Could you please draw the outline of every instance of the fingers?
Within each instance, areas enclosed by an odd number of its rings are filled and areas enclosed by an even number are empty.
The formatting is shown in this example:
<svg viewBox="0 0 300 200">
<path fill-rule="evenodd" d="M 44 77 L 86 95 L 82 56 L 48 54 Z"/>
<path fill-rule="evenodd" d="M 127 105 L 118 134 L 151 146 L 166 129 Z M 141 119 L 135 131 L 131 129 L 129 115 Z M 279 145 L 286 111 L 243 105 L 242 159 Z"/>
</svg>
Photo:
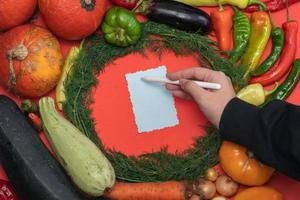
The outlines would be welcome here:
<svg viewBox="0 0 300 200">
<path fill-rule="evenodd" d="M 178 97 L 184 99 L 192 99 L 192 97 L 183 91 L 181 90 L 173 90 L 175 91 L 171 91 L 172 95 L 176 97 Z"/>
<path fill-rule="evenodd" d="M 167 89 L 171 91 L 176 90 L 181 90 L 181 86 L 173 84 L 167 84 L 165 85 L 166 89 Z"/>
<path fill-rule="evenodd" d="M 187 69 L 172 73 L 169 73 L 168 72 L 167 77 L 172 80 L 189 79 L 199 80 L 206 81 L 212 81 L 216 75 L 218 75 L 219 72 L 214 71 L 206 68 L 199 67 L 197 68 L 191 68 Z"/>
<path fill-rule="evenodd" d="M 208 93 L 209 92 L 202 88 L 192 81 L 184 79 L 181 79 L 180 82 L 181 87 L 187 94 L 191 96 L 197 101 L 201 101 Z"/>
</svg>

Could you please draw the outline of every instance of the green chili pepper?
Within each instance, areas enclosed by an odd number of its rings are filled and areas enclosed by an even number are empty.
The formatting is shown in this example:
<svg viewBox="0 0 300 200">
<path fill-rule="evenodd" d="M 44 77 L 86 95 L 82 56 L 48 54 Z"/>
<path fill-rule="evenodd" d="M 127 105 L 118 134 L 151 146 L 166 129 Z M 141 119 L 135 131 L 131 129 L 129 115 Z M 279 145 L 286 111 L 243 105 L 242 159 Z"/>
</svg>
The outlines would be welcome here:
<svg viewBox="0 0 300 200">
<path fill-rule="evenodd" d="M 246 49 L 250 36 L 250 22 L 248 18 L 244 13 L 240 11 L 235 7 L 233 7 L 235 12 L 233 20 L 234 22 L 233 28 L 234 26 L 234 33 L 233 31 L 234 37 L 234 47 L 230 54 L 230 58 L 229 59 L 232 63 L 236 63 L 244 53 Z"/>
<path fill-rule="evenodd" d="M 112 7 L 106 14 L 105 18 L 102 24 L 102 32 L 104 33 L 104 37 L 107 42 L 118 46 L 125 47 L 134 44 L 140 39 L 142 32 L 141 24 L 136 19 L 134 14 L 128 10 L 124 9 L 120 7 Z"/>
<path fill-rule="evenodd" d="M 266 102 L 262 105 L 265 105 L 271 101 L 274 100 L 283 100 L 287 99 L 297 84 L 300 78 L 300 59 L 296 59 L 294 62 L 293 67 L 288 76 L 285 80 L 272 95 L 270 95 Z"/>
<path fill-rule="evenodd" d="M 244 72 L 244 79 L 248 80 L 249 79 L 249 75 L 251 71 L 255 70 L 261 58 L 270 37 L 272 28 L 270 19 L 269 14 L 263 11 L 259 11 L 254 13 L 253 13 L 251 17 L 251 33 L 249 43 L 247 47 L 246 51 L 242 59 L 241 65 L 242 65 Z"/>
<path fill-rule="evenodd" d="M 250 73 L 251 76 L 258 76 L 264 73 L 270 69 L 276 62 L 281 54 L 283 48 L 284 42 L 284 33 L 282 29 L 278 27 L 274 28 L 273 28 L 271 35 L 272 35 L 272 52 L 264 62 L 255 70 L 251 72 Z"/>
</svg>

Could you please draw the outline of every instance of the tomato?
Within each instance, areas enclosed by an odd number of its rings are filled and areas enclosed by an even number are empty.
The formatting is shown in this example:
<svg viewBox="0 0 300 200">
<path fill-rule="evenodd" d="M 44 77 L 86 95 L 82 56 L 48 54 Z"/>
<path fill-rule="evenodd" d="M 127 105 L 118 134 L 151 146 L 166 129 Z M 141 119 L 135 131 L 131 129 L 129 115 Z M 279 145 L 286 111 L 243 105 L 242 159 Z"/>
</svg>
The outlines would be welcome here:
<svg viewBox="0 0 300 200">
<path fill-rule="evenodd" d="M 249 152 L 246 148 L 236 144 L 226 141 L 224 141 L 220 149 L 219 153 L 219 157 L 220 163 L 224 171 L 234 180 L 239 183 L 250 186 L 257 186 L 265 184 L 269 180 L 273 173 L 274 169 L 270 167 L 263 164 L 255 159 L 253 153 Z"/>
<path fill-rule="evenodd" d="M 133 9 L 137 4 L 138 0 L 111 0 L 113 3 L 114 4 L 121 7 L 129 9 Z"/>
<path fill-rule="evenodd" d="M 283 196 L 281 193 L 274 189 L 273 188 L 264 186 L 265 187 L 255 187 L 249 188 L 239 193 L 235 196 L 234 200 L 283 200 Z"/>
</svg>

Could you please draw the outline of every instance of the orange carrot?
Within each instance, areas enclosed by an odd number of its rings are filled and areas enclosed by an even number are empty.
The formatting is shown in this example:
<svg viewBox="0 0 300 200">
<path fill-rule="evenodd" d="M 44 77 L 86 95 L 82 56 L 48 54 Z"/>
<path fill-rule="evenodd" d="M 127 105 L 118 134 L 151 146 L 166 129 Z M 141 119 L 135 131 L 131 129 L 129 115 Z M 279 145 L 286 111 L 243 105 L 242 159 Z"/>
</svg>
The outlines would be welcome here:
<svg viewBox="0 0 300 200">
<path fill-rule="evenodd" d="M 105 196 L 113 200 L 187 200 L 187 187 L 186 183 L 177 181 L 168 181 L 166 182 L 159 182 L 137 183 L 125 183 L 117 182 L 114 186 L 111 191 L 108 192 Z"/>
</svg>

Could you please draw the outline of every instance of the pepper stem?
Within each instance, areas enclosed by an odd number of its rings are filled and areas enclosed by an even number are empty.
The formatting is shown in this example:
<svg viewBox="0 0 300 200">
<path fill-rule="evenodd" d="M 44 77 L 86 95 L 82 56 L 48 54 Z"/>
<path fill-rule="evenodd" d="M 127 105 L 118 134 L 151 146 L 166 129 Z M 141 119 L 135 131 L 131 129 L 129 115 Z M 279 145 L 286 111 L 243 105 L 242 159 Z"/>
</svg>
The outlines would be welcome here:
<svg viewBox="0 0 300 200">
<path fill-rule="evenodd" d="M 39 112 L 38 105 L 30 100 L 28 99 L 26 99 L 21 102 L 21 106 L 20 106 L 22 111 L 25 112 L 38 114 Z"/>
<path fill-rule="evenodd" d="M 223 11 L 224 9 L 223 4 L 222 6 L 221 0 L 218 0 L 219 11 Z"/>
<path fill-rule="evenodd" d="M 259 0 L 249 0 L 248 5 L 248 6 L 253 4 L 257 4 L 258 5 L 260 10 L 266 10 L 266 5 L 262 2 Z"/>
<path fill-rule="evenodd" d="M 269 16 L 272 27 L 273 30 L 275 27 L 274 21 L 273 21 L 271 12 L 269 10 L 268 14 L 269 12 Z"/>
<path fill-rule="evenodd" d="M 233 9 L 235 13 L 239 12 L 239 10 L 236 6 L 232 6 Z"/>
<path fill-rule="evenodd" d="M 151 0 L 139 0 L 137 4 L 136 5 L 132 10 L 133 13 L 145 13 L 147 11 L 151 4 Z"/>
<path fill-rule="evenodd" d="M 276 82 L 274 88 L 271 90 L 266 90 L 264 91 L 265 97 L 267 97 L 273 93 L 277 90 L 279 86 L 278 82 Z"/>
<path fill-rule="evenodd" d="M 289 10 L 289 4 L 288 0 L 285 1 L 286 5 L 286 10 L 287 18 L 287 22 L 290 22 L 291 20 L 291 18 Z"/>
</svg>

